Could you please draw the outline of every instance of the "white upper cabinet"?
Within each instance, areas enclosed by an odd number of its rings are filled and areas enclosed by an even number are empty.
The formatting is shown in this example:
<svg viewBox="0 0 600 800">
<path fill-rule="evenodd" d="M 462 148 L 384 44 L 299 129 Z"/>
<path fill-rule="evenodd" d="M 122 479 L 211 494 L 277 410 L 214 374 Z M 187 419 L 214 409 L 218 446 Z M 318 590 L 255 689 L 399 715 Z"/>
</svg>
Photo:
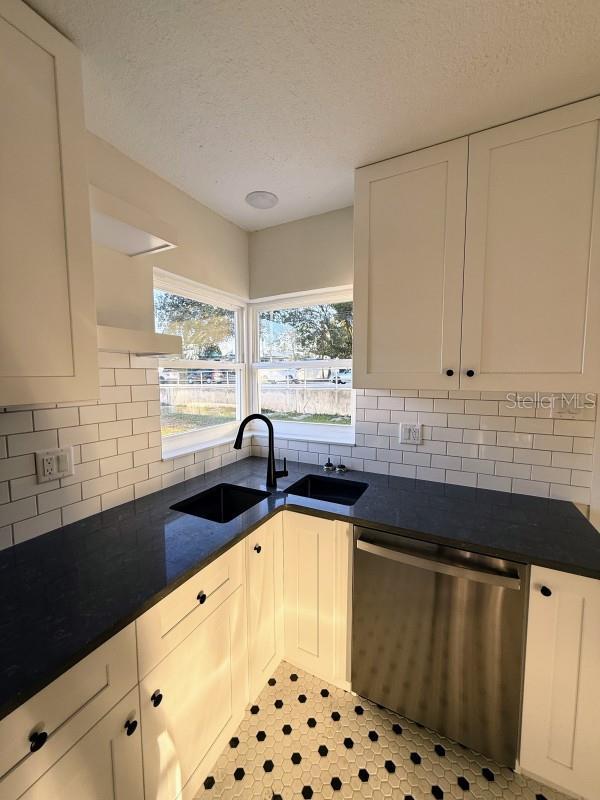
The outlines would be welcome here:
<svg viewBox="0 0 600 800">
<path fill-rule="evenodd" d="M 600 373 L 599 323 L 600 315 L 600 229 L 597 171 L 600 97 L 481 132 L 469 138 L 468 195 L 465 260 L 461 386 L 477 389 L 507 390 L 576 391 L 597 390 Z"/>
<path fill-rule="evenodd" d="M 355 387 L 380 388 L 414 388 L 451 389 L 459 386 L 459 369 L 468 140 L 463 138 L 363 168 L 356 172 L 355 217 L 354 350 L 353 376 Z"/>
<path fill-rule="evenodd" d="M 85 136 L 80 54 L 72 44 L 19 0 L 3 0 L 0 10 L 0 102 L 3 112 L 0 128 L 0 368 L 0 406 L 96 398 L 97 394 L 96 328 L 90 234 L 90 218 L 85 156 Z"/>
<path fill-rule="evenodd" d="M 355 205 L 355 301 L 354 384 L 357 388 L 468 389 L 482 390 L 599 391 L 600 382 L 600 247 L 598 156 L 600 98 L 595 98 L 472 135 L 450 142 L 357 170 Z"/>
</svg>

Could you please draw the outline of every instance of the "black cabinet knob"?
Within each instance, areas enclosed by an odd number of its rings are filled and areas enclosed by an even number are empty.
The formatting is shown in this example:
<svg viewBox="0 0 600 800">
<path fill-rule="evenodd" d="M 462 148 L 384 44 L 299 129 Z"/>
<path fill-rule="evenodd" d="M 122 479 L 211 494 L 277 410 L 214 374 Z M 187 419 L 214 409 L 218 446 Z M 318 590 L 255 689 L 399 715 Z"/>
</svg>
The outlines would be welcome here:
<svg viewBox="0 0 600 800">
<path fill-rule="evenodd" d="M 541 586 L 540 590 L 541 594 L 545 597 L 549 597 L 553 594 L 550 588 L 544 585 L 545 586 Z"/>
<path fill-rule="evenodd" d="M 30 745 L 30 752 L 35 752 L 39 750 L 43 747 L 46 742 L 48 738 L 48 734 L 46 731 L 32 732 L 29 737 Z"/>
<path fill-rule="evenodd" d="M 207 599 L 207 595 L 204 591 L 200 591 L 197 596 L 198 601 L 201 605 L 205 603 Z"/>
<path fill-rule="evenodd" d="M 468 377 L 472 377 L 475 375 L 475 371 L 473 369 L 469 369 L 465 372 Z"/>
<path fill-rule="evenodd" d="M 255 544 L 254 549 L 254 551 L 259 555 L 262 549 L 260 544 Z"/>
<path fill-rule="evenodd" d="M 163 699 L 163 696 L 159 689 L 157 690 L 151 695 L 151 699 L 150 697 L 152 703 L 155 708 L 159 706 Z"/>
<path fill-rule="evenodd" d="M 131 736 L 136 730 L 138 725 L 137 720 L 127 720 L 125 723 L 124 728 L 126 732 L 127 736 Z"/>
<path fill-rule="evenodd" d="M 452 377 L 454 374 L 454 370 L 452 369 L 448 369 L 446 370 L 446 374 L 448 377 Z"/>
</svg>

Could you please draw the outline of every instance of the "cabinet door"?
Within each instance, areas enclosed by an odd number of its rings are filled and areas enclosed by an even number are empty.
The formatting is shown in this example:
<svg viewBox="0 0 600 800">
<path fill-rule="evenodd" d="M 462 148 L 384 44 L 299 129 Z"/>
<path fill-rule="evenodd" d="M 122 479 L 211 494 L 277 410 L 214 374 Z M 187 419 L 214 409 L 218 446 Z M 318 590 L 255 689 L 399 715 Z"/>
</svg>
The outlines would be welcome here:
<svg viewBox="0 0 600 800">
<path fill-rule="evenodd" d="M 478 133 L 469 138 L 469 169 L 466 240 L 461 387 L 486 390 L 597 391 L 600 374 L 599 323 L 600 309 L 600 201 L 597 176 L 600 97 Z"/>
<path fill-rule="evenodd" d="M 229 737 L 243 716 L 248 697 L 246 623 L 243 587 L 239 588 L 226 600 L 157 666 L 140 683 L 146 800 L 171 800 L 192 798 Z"/>
<path fill-rule="evenodd" d="M 323 678 L 333 681 L 335 673 L 335 522 L 298 513 L 284 512 L 284 594 L 285 658 L 295 665 Z"/>
<path fill-rule="evenodd" d="M 249 668 L 250 694 L 253 699 L 259 694 L 281 659 L 283 646 L 282 557 L 282 514 L 277 515 L 248 536 L 246 540 L 247 552 L 247 588 Z"/>
<path fill-rule="evenodd" d="M 354 354 L 353 377 L 354 387 L 451 389 L 459 386 L 459 367 L 467 164 L 467 139 L 463 138 L 359 169 L 356 173 L 355 202 Z"/>
<path fill-rule="evenodd" d="M 4 0 L 0 12 L 0 105 L 4 111 L 0 128 L 0 251 L 0 404 L 9 405 L 87 399 L 97 397 L 97 349 L 90 233 L 90 217 L 85 158 L 85 136 L 80 57 L 77 48 L 19 0 Z"/>
<path fill-rule="evenodd" d="M 23 794 L 19 796 L 20 800 L 52 800 L 60 798 L 75 798 L 79 800 L 144 800 L 138 693 L 137 688 L 129 693 L 120 703 L 99 722 L 69 751 Z M 129 736 L 124 723 L 134 721 L 138 723 Z M 11 796 L 0 794 L 3 800 L 15 800 L 16 795 Z"/>
<path fill-rule="evenodd" d="M 531 587 L 529 605 L 520 764 L 524 771 L 588 800 L 597 798 L 600 785 L 600 729 L 597 723 L 600 700 L 600 581 L 546 569 L 534 567 L 531 574 Z"/>
</svg>

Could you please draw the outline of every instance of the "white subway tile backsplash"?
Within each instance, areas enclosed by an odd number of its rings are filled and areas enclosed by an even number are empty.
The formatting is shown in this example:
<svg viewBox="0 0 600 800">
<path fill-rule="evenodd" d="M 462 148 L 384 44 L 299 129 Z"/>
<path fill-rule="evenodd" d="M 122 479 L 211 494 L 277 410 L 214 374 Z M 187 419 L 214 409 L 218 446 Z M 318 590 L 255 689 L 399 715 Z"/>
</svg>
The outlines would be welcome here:
<svg viewBox="0 0 600 800">
<path fill-rule="evenodd" d="M 537 449 L 568 452 L 572 452 L 573 448 L 573 438 L 569 436 L 547 435 L 537 434 L 534 437 L 533 447 Z"/>
<path fill-rule="evenodd" d="M 585 470 L 592 471 L 592 456 L 590 455 L 579 453 L 552 452 L 552 466 L 570 469 Z"/>
<path fill-rule="evenodd" d="M 519 493 L 527 494 L 542 497 L 548 497 L 550 492 L 550 487 L 549 483 L 515 478 L 513 481 L 513 491 Z"/>
<path fill-rule="evenodd" d="M 37 513 L 36 497 L 32 496 L 17 501 L 0 505 L 0 527 L 7 525 L 35 516 Z"/>
<path fill-rule="evenodd" d="M 11 457 L 34 453 L 39 450 L 51 449 L 57 447 L 58 443 L 57 430 L 49 430 L 30 433 L 22 433 L 9 435 L 7 438 L 8 450 L 8 456 Z"/>
<path fill-rule="evenodd" d="M 0 460 L 0 480 L 2 481 L 34 474 L 35 472 L 35 459 L 33 454 L 26 455 L 9 458 L 5 457 Z"/>
<path fill-rule="evenodd" d="M 554 422 L 554 434 L 564 436 L 593 437 L 595 430 L 595 422 L 591 421 L 581 421 L 556 419 Z"/>
<path fill-rule="evenodd" d="M 0 434 L 4 435 L 29 432 L 33 430 L 33 416 L 31 411 L 23 411 L 21 412 L 13 412 L 0 414 Z"/>
<path fill-rule="evenodd" d="M 64 428 L 58 430 L 58 442 L 60 447 L 70 446 L 89 443 L 98 441 L 99 435 L 97 424 L 89 424 L 85 425 L 80 425 L 76 427 Z"/>
<path fill-rule="evenodd" d="M 101 496 L 101 505 L 102 511 L 104 511 L 127 502 L 134 500 L 134 486 L 125 486 L 125 487 L 108 492 Z"/>
<path fill-rule="evenodd" d="M 45 513 L 41 513 L 24 521 L 18 522 L 13 525 L 13 531 L 14 543 L 17 544 L 60 527 L 62 518 L 60 509 Z"/>
<path fill-rule="evenodd" d="M 516 448 L 514 450 L 514 461 L 518 463 L 547 466 L 551 465 L 552 451 L 522 449 Z"/>
<path fill-rule="evenodd" d="M 81 461 L 83 462 L 101 459 L 117 455 L 117 443 L 115 439 L 102 441 L 81 445 Z"/>
<path fill-rule="evenodd" d="M 10 493 L 12 501 L 32 496 L 58 488 L 60 484 L 58 480 L 52 481 L 45 483 L 38 483 L 37 478 L 34 474 L 30 476 L 14 479 L 10 481 Z"/>
<path fill-rule="evenodd" d="M 472 487 L 476 487 L 478 475 L 475 473 L 471 473 L 462 471 L 446 470 L 446 475 L 445 480 L 447 483 Z"/>
<path fill-rule="evenodd" d="M 98 478 L 83 482 L 81 486 L 82 492 L 82 498 L 85 500 L 89 498 L 94 497 L 118 488 L 118 483 L 117 474 L 109 474 Z"/>
<path fill-rule="evenodd" d="M 89 406 L 84 406 L 79 409 L 80 422 L 81 426 L 89 423 L 105 423 L 114 421 L 116 418 L 116 408 L 114 404 L 101 404 L 103 405 Z"/>
<path fill-rule="evenodd" d="M 61 508 L 63 506 L 74 503 L 82 499 L 81 484 L 77 483 L 67 487 L 58 489 L 42 496 L 38 497 L 38 512 L 41 513 Z"/>
<path fill-rule="evenodd" d="M 525 480 L 530 478 L 532 469 L 531 465 L 506 462 L 496 462 L 494 471 L 497 476 L 501 476 L 513 478 L 517 478 Z M 513 484 L 513 491 L 516 491 Z"/>
<path fill-rule="evenodd" d="M 39 410 L 33 412 L 33 421 L 35 430 L 46 430 L 65 427 L 76 426 L 80 424 L 79 410 L 76 406 L 75 407 L 62 408 Z M 14 414 L 7 414 L 8 418 Z M 95 408 L 95 406 L 90 406 L 90 408 Z"/>
<path fill-rule="evenodd" d="M 88 516 L 91 516 L 101 511 L 100 496 L 96 497 L 92 497 L 86 500 L 63 507 L 62 512 L 62 520 L 64 525 L 70 524 Z"/>
</svg>

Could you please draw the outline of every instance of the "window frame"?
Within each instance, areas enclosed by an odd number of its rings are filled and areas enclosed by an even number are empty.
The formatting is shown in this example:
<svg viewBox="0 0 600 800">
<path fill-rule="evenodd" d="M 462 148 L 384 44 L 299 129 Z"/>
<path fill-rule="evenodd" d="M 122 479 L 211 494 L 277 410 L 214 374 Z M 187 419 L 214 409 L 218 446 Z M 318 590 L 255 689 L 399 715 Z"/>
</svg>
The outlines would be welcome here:
<svg viewBox="0 0 600 800">
<path fill-rule="evenodd" d="M 247 334 L 247 301 L 232 294 L 220 291 L 183 277 L 155 267 L 153 273 L 153 289 L 181 296 L 235 312 L 236 342 L 236 361 L 194 359 L 159 357 L 158 368 L 187 369 L 209 369 L 236 372 L 236 419 L 230 422 L 168 436 L 161 435 L 161 445 L 163 458 L 170 458 L 230 441 L 235 436 L 241 421 L 248 413 L 249 403 L 247 358 L 248 349 Z"/>
<path fill-rule="evenodd" d="M 351 285 L 320 290 L 292 293 L 257 299 L 249 301 L 248 312 L 250 354 L 249 369 L 249 380 L 251 409 L 260 414 L 260 397 L 259 374 L 261 370 L 269 369 L 304 368 L 352 368 L 353 359 L 326 359 L 315 361 L 260 362 L 260 344 L 259 321 L 261 312 L 277 309 L 322 305 L 344 302 L 353 302 L 353 289 Z M 272 420 L 276 436 L 283 439 L 315 441 L 353 444 L 355 440 L 356 396 L 351 386 L 351 424 L 347 426 L 323 423 L 288 422 L 280 420 Z"/>
</svg>

